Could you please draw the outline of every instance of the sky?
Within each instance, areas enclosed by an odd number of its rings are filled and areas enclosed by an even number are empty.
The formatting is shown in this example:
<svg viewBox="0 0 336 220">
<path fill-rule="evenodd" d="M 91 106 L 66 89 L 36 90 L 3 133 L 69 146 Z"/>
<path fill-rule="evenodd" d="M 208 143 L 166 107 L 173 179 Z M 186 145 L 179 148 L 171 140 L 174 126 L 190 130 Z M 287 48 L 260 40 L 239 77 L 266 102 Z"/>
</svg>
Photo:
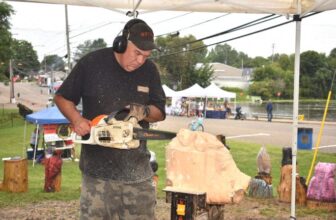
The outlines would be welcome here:
<svg viewBox="0 0 336 220">
<path fill-rule="evenodd" d="M 65 6 L 48 4 L 13 2 L 6 2 L 12 6 L 16 13 L 11 16 L 11 32 L 16 39 L 29 41 L 37 52 L 40 61 L 47 55 L 56 54 L 63 57 L 67 52 L 66 47 L 65 22 Z M 145 20 L 152 28 L 155 35 L 160 35 L 180 31 L 180 37 L 190 35 L 194 35 L 198 39 L 222 32 L 229 29 L 262 17 L 267 16 L 264 14 L 239 14 L 187 12 L 157 11 L 155 12 L 140 12 L 138 18 Z M 123 13 L 101 8 L 77 6 L 68 6 L 68 17 L 70 33 L 70 38 L 71 54 L 75 52 L 77 46 L 87 40 L 94 40 L 102 37 L 110 47 L 114 39 L 120 32 L 125 24 L 130 18 Z M 295 22 L 256 34 L 250 36 L 227 42 L 231 47 L 240 52 L 243 52 L 251 57 L 261 56 L 268 57 L 275 53 L 293 54 L 295 51 Z M 333 48 L 336 48 L 336 10 L 325 12 L 303 19 L 301 23 L 301 52 L 312 50 L 328 55 Z M 284 22 L 289 21 L 285 16 L 281 16 L 280 18 L 255 26 L 228 34 L 205 40 L 204 43 L 207 45 L 223 41 Z"/>
</svg>

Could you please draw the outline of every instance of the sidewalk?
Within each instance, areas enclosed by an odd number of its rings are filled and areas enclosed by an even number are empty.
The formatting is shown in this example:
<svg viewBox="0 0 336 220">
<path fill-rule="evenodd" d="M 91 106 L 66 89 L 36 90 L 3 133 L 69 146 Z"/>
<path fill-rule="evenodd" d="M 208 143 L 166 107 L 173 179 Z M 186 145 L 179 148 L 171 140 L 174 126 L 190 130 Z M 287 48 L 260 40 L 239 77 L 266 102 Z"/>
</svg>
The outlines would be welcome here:
<svg viewBox="0 0 336 220">
<path fill-rule="evenodd" d="M 285 119 L 278 118 L 274 118 L 273 117 L 272 122 L 287 123 L 293 123 L 293 120 L 291 119 L 283 118 Z M 298 124 L 320 124 L 323 122 L 321 121 L 304 120 L 302 121 L 298 121 Z M 267 122 L 267 118 L 261 117 L 257 118 L 259 119 L 251 118 L 252 117 L 248 118 L 245 120 L 254 121 L 263 121 Z M 325 125 L 336 125 L 336 122 L 325 121 Z"/>
</svg>

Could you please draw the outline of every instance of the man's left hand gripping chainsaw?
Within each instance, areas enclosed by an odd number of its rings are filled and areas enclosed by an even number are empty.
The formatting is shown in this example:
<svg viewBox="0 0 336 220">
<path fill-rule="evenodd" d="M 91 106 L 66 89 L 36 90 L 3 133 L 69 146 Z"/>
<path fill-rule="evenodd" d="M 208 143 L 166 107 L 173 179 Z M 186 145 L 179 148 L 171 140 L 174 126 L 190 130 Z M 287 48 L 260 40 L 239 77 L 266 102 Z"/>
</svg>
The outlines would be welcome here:
<svg viewBox="0 0 336 220">
<path fill-rule="evenodd" d="M 113 113 L 109 115 L 101 115 L 92 120 L 92 124 L 90 134 L 90 138 L 87 140 L 83 140 L 75 139 L 74 142 L 78 143 L 96 145 L 100 145 L 106 147 L 116 148 L 123 149 L 130 149 L 139 147 L 140 143 L 139 140 L 158 140 L 171 139 L 175 137 L 176 133 L 165 131 L 156 130 L 141 128 L 138 123 L 138 119 L 142 120 L 145 116 L 143 106 L 136 104 L 130 104 L 130 112 L 124 120 L 117 120 L 115 117 L 117 112 Z M 139 112 L 140 110 L 140 115 L 143 114 L 144 116 L 139 116 Z"/>
</svg>

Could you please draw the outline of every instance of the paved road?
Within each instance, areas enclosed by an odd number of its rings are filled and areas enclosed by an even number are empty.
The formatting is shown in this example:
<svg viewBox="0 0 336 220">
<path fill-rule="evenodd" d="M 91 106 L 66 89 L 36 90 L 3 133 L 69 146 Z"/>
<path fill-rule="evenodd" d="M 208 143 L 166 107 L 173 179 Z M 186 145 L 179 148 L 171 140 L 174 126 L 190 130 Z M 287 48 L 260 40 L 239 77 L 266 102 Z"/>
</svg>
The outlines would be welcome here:
<svg viewBox="0 0 336 220">
<path fill-rule="evenodd" d="M 228 139 L 232 139 L 268 145 L 275 145 L 281 147 L 290 147 L 292 142 L 292 125 L 290 121 L 282 120 L 275 120 L 271 123 L 263 120 L 236 120 L 230 119 L 226 120 L 220 119 L 205 119 L 204 122 L 205 131 L 214 134 L 224 134 Z M 322 152 L 329 152 L 336 153 L 336 123 L 326 123 L 324 127 L 320 145 L 323 148 L 319 149 Z M 188 124 L 194 118 L 171 116 L 167 116 L 167 118 L 164 122 L 159 122 L 158 129 L 159 129 L 177 132 L 181 128 L 186 128 Z M 299 124 L 299 127 L 306 127 L 313 128 L 313 146 L 314 148 L 320 128 L 320 122 L 305 122 Z"/>
<path fill-rule="evenodd" d="M 48 100 L 49 97 L 48 92 L 48 88 L 46 87 L 39 87 L 36 83 L 30 82 L 19 82 L 14 84 L 14 93 L 16 101 L 17 104 L 19 102 L 25 105 L 34 111 L 36 111 L 41 110 L 41 109 L 46 107 Z M 16 108 L 16 104 L 13 104 L 9 103 L 10 99 L 10 87 L 5 85 L 1 82 L 0 83 L 0 107 L 11 108 Z M 20 93 L 20 97 L 17 97 L 18 93 Z"/>
</svg>

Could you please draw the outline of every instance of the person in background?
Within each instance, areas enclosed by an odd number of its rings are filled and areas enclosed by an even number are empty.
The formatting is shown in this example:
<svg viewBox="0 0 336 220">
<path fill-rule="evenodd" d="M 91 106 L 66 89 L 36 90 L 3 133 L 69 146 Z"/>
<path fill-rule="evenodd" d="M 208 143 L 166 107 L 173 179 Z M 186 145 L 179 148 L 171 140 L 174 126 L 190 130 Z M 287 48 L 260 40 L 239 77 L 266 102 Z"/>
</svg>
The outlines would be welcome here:
<svg viewBox="0 0 336 220">
<path fill-rule="evenodd" d="M 224 109 L 226 112 L 226 118 L 229 118 L 230 114 L 231 116 L 232 111 L 227 99 L 225 99 L 224 104 Z"/>
<path fill-rule="evenodd" d="M 273 112 L 273 105 L 271 101 L 272 100 L 269 100 L 266 105 L 267 116 L 268 122 L 271 122 L 273 117 L 272 110 Z"/>
<path fill-rule="evenodd" d="M 37 128 L 35 128 L 31 134 L 30 143 L 30 145 L 34 151 L 35 149 L 36 146 L 36 149 L 38 149 L 39 137 L 39 133 Z"/>
<path fill-rule="evenodd" d="M 150 122 L 165 120 L 165 95 L 161 85 L 160 75 L 156 66 L 149 58 L 153 49 L 158 49 L 154 43 L 154 35 L 152 29 L 141 19 L 132 19 L 125 25 L 121 35 L 114 40 L 112 48 L 105 48 L 92 52 L 81 58 L 56 93 L 55 98 L 55 103 L 63 114 L 70 122 L 76 134 L 87 138 L 90 131 L 90 121 L 99 115 L 118 111 L 128 106 L 137 106 L 134 111 L 130 110 L 120 114 L 117 120 L 121 120 L 135 116 L 141 127 L 148 128 Z M 82 184 L 80 202 L 80 220 L 85 219 L 142 220 L 149 220 L 154 219 L 155 199 L 155 189 L 152 183 L 153 172 L 150 165 L 150 155 L 146 141 L 140 141 L 140 147 L 131 149 L 121 149 L 83 144 L 80 157 L 80 168 L 82 172 Z M 75 108 L 82 99 L 82 114 Z"/>
</svg>

